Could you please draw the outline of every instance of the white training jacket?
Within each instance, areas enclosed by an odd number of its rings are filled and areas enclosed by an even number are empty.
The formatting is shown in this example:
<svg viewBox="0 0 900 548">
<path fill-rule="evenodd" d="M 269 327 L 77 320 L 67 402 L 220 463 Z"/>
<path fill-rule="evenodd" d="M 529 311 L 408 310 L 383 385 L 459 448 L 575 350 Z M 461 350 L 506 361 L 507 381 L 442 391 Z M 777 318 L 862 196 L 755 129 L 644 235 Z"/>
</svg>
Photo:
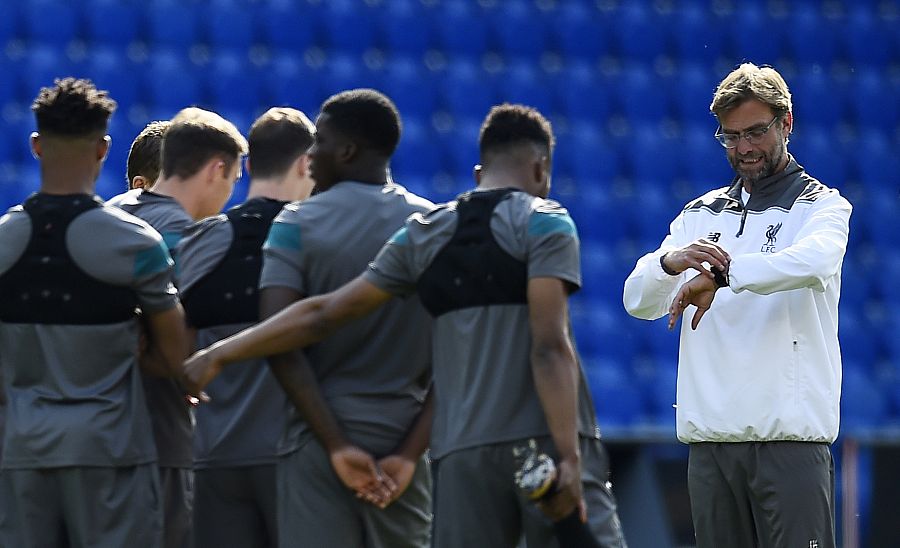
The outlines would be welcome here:
<svg viewBox="0 0 900 548">
<path fill-rule="evenodd" d="M 712 191 L 688 204 L 670 226 L 670 232 L 658 250 L 641 257 L 625 283 L 623 302 L 630 315 L 650 320 L 665 316 L 678 288 L 697 273 L 692 268 L 674 277 L 664 273 L 659 258 L 665 253 L 702 238 L 715 242 L 731 255 L 729 287 L 719 290 L 695 332 L 689 326 L 696 307 L 686 309 L 681 323 L 676 416 L 677 438 L 684 442 L 734 442 L 783 440 L 833 442 L 838 434 L 841 381 L 841 359 L 837 333 L 841 267 L 848 239 L 851 205 L 834 189 L 828 188 L 810 176 L 792 158 L 784 171 L 756 183 L 745 208 L 741 198 L 741 182 L 736 179 L 731 186 Z"/>
</svg>

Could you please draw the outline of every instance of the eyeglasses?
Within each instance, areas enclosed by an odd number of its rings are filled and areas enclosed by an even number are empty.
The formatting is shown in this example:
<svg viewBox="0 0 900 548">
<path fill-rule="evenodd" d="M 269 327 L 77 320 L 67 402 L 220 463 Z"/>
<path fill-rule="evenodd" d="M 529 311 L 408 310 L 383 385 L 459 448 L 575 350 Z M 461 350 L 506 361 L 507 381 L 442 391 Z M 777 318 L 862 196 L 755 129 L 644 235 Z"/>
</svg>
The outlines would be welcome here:
<svg viewBox="0 0 900 548">
<path fill-rule="evenodd" d="M 771 122 L 766 126 L 745 131 L 738 133 L 726 133 L 722 132 L 721 125 L 717 130 L 714 136 L 723 147 L 730 149 L 736 147 L 742 138 L 752 145 L 757 145 L 761 143 L 763 139 L 775 122 L 782 117 L 776 115 Z"/>
</svg>

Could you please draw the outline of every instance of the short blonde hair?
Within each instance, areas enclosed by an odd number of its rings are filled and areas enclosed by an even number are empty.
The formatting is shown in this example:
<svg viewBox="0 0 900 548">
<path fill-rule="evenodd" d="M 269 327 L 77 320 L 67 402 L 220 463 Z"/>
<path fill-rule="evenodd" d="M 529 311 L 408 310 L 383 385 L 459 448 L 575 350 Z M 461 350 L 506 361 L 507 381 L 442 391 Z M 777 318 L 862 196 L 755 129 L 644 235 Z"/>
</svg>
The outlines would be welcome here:
<svg viewBox="0 0 900 548">
<path fill-rule="evenodd" d="M 791 95 L 785 80 L 775 69 L 769 66 L 760 67 L 752 63 L 744 63 L 725 77 L 720 83 L 715 91 L 710 110 L 717 118 L 736 107 L 751 99 L 755 99 L 769 106 L 777 117 L 783 116 L 792 110 Z"/>
</svg>

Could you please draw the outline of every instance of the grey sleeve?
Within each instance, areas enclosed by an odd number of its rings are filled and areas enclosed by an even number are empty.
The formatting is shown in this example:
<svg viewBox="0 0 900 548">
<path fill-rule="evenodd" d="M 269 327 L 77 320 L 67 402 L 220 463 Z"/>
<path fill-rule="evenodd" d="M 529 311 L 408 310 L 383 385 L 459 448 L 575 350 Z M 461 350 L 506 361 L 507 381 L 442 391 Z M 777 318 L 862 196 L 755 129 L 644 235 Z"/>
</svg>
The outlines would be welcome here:
<svg viewBox="0 0 900 548">
<path fill-rule="evenodd" d="M 363 275 L 366 280 L 383 290 L 396 296 L 405 296 L 415 293 L 418 274 L 415 270 L 414 265 L 413 249 L 409 241 L 409 221 L 407 225 L 398 230 L 382 248 Z"/>
<path fill-rule="evenodd" d="M 31 222 L 29 216 L 25 214 L 21 206 L 16 206 L 0 218 L 0 273 L 6 272 L 17 262 L 27 247 L 31 237 Z"/>
<path fill-rule="evenodd" d="M 304 277 L 301 229 L 297 210 L 289 205 L 277 216 L 271 227 L 263 248 L 263 265 L 260 277 L 260 289 L 271 287 L 285 287 L 306 294 L 306 287 Z"/>
<path fill-rule="evenodd" d="M 216 268 L 230 247 L 233 239 L 233 230 L 225 215 L 219 215 L 195 223 L 186 230 L 183 238 L 178 242 L 176 254 L 179 258 L 178 286 L 181 293 L 186 294 L 192 286 Z"/>
<path fill-rule="evenodd" d="M 173 284 L 173 263 L 160 234 L 144 221 L 114 207 L 106 207 L 82 214 L 70 226 L 66 236 L 67 246 L 74 261 L 89 275 L 110 284 L 130 287 L 136 291 L 139 304 L 144 312 L 153 313 L 174 307 L 177 303 L 177 292 Z"/>
<path fill-rule="evenodd" d="M 529 279 L 537 277 L 554 277 L 565 281 L 577 288 L 581 286 L 580 254 L 579 241 L 575 224 L 565 209 L 552 202 L 545 202 L 531 212 L 527 226 L 528 272 Z"/>
<path fill-rule="evenodd" d="M 161 239 L 155 243 L 137 252 L 134 258 L 134 283 L 141 309 L 146 313 L 153 313 L 167 310 L 174 307 L 178 302 L 177 291 L 173 282 L 173 275 L 174 265 Z"/>
</svg>

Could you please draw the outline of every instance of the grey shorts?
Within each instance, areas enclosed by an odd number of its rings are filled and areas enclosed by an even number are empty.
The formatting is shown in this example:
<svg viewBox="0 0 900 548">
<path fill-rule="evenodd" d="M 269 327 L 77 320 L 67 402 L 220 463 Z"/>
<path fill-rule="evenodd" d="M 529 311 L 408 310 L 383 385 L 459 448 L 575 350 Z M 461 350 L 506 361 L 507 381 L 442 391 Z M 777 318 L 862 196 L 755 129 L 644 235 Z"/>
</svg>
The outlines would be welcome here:
<svg viewBox="0 0 900 548">
<path fill-rule="evenodd" d="M 214 548 L 232 546 L 264 548 L 277 546 L 276 503 L 276 465 L 267 465 L 221 468 L 208 468 L 195 470 L 194 481 L 195 490 L 194 507 L 194 531 L 196 548 Z"/>
<path fill-rule="evenodd" d="M 698 548 L 712 548 L 721 546 L 754 548 L 799 547 L 835 548 L 834 519 L 834 465 L 829 446 L 823 443 L 775 441 L 770 442 L 718 443 L 695 443 L 690 445 L 688 468 L 688 484 L 693 519 Z"/>
<path fill-rule="evenodd" d="M 354 494 L 342 484 L 333 471 L 329 457 L 317 440 L 311 439 L 298 450 L 282 457 L 277 465 L 279 542 L 280 548 L 311 547 L 373 548 L 424 548 L 429 546 L 431 525 L 431 478 L 429 469 L 424 457 L 420 461 L 412 481 L 403 495 L 383 510 L 356 498 Z"/>
<path fill-rule="evenodd" d="M 522 539 L 528 548 L 554 548 L 558 546 L 551 521 L 532 503 L 521 496 L 513 481 L 514 472 L 517 467 L 513 454 L 513 447 L 523 445 L 525 440 L 477 447 L 453 452 L 437 461 L 434 469 L 435 489 L 435 518 L 434 539 L 436 548 L 460 548 L 476 546 L 516 547 Z M 616 509 L 616 503 L 608 480 L 609 470 L 608 458 L 599 440 L 582 438 L 581 442 L 583 491 L 588 511 L 590 529 L 599 545 L 610 548 L 622 548 L 626 547 Z M 539 446 L 551 456 L 555 456 L 550 438 L 538 438 Z"/>
<path fill-rule="evenodd" d="M 129 467 L 76 467 L 18 470 L 3 470 L 0 474 L 0 547 L 39 548 L 61 546 L 109 546 L 162 547 L 162 502 L 156 463 Z"/>
</svg>

